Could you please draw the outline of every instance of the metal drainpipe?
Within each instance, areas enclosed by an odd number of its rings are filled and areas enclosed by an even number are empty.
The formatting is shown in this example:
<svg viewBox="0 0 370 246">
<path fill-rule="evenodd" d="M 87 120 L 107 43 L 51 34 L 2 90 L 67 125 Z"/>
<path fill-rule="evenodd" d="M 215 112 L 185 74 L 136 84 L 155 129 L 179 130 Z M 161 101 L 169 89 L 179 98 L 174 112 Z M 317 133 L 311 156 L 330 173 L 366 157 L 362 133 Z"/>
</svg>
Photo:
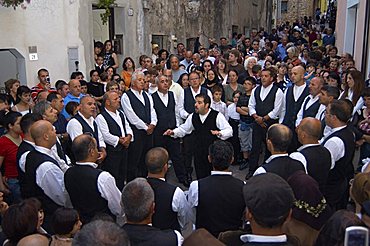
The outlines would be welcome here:
<svg viewBox="0 0 370 246">
<path fill-rule="evenodd" d="M 370 5 L 369 1 L 366 0 L 364 1 L 366 5 L 365 8 L 366 8 L 365 17 L 364 34 L 363 45 L 363 53 L 361 66 L 361 70 L 364 74 L 365 78 L 367 78 L 366 69 L 367 57 L 370 55 L 368 51 L 369 46 L 368 44 L 369 34 L 369 30 L 370 24 L 369 26 L 370 18 Z M 370 65 L 369 63 L 368 65 Z"/>
</svg>

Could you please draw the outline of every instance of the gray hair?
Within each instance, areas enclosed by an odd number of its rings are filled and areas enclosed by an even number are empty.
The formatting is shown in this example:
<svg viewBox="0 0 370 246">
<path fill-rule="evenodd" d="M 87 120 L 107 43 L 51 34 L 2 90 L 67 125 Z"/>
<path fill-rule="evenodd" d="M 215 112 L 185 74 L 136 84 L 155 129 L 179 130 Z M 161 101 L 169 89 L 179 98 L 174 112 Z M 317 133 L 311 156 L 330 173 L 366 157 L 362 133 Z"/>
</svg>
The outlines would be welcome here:
<svg viewBox="0 0 370 246">
<path fill-rule="evenodd" d="M 129 238 L 125 231 L 115 223 L 108 221 L 98 220 L 89 223 L 83 226 L 81 230 L 75 235 L 72 244 L 74 246 L 95 245 L 124 246 L 129 246 L 130 244 Z"/>
<path fill-rule="evenodd" d="M 256 57 L 252 56 L 250 57 L 249 57 L 245 60 L 244 64 L 244 68 L 247 70 L 248 65 L 251 60 L 255 60 L 256 64 L 257 62 L 258 61 Z"/>
<path fill-rule="evenodd" d="M 39 115 L 43 116 L 48 108 L 51 107 L 51 103 L 47 101 L 43 101 L 39 102 L 35 105 L 33 109 L 33 113 L 39 114 Z"/>
<path fill-rule="evenodd" d="M 155 82 L 157 86 L 158 85 L 160 81 L 161 76 L 162 77 L 166 77 L 166 78 L 168 77 L 162 74 L 160 75 L 159 75 L 155 78 Z"/>
<path fill-rule="evenodd" d="M 154 192 L 147 180 L 143 178 L 136 178 L 125 186 L 122 192 L 121 202 L 123 210 L 128 221 L 135 222 L 140 222 L 146 219 L 150 214 L 150 209 L 154 202 Z"/>
<path fill-rule="evenodd" d="M 132 75 L 131 79 L 131 83 L 135 81 L 136 81 L 138 76 L 141 75 L 145 77 L 145 74 L 143 72 L 139 71 L 135 71 Z"/>
</svg>

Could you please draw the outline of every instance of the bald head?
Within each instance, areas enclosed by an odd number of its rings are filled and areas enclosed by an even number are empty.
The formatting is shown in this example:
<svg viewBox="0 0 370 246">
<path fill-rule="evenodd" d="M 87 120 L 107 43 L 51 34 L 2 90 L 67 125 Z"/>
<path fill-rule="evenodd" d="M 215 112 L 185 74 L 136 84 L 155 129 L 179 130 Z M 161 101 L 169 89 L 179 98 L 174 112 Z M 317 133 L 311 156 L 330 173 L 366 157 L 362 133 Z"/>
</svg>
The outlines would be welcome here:
<svg viewBox="0 0 370 246">
<path fill-rule="evenodd" d="M 304 79 L 305 69 L 300 65 L 299 65 L 292 68 L 292 73 L 291 78 L 292 76 L 292 81 L 297 85 L 303 85 L 305 83 Z"/>
<path fill-rule="evenodd" d="M 302 120 L 299 125 L 298 135 L 301 135 L 300 132 L 301 131 L 308 137 L 313 139 L 317 141 L 320 139 L 321 135 L 321 123 L 318 119 L 311 117 L 307 117 Z M 300 143 L 305 144 L 307 143 L 302 143 L 302 142 Z"/>
<path fill-rule="evenodd" d="M 164 165 L 168 162 L 169 156 L 167 150 L 161 147 L 155 147 L 157 148 L 153 148 L 147 152 L 145 160 L 146 165 L 149 173 L 156 174 L 160 173 L 162 170 Z"/>
<path fill-rule="evenodd" d="M 70 93 L 74 96 L 76 97 L 80 97 L 79 96 L 81 92 L 81 86 L 80 81 L 76 79 L 72 79 L 68 84 Z"/>
<path fill-rule="evenodd" d="M 33 124 L 30 130 L 31 135 L 34 140 L 36 145 L 41 146 L 46 148 L 50 148 L 55 144 L 56 140 L 56 136 L 55 131 L 53 126 L 49 121 L 43 120 L 39 120 Z"/>
<path fill-rule="evenodd" d="M 43 235 L 39 234 L 31 234 L 33 235 L 29 235 L 23 238 L 18 242 L 17 246 L 47 246 L 49 245 L 49 241 L 47 237 Z"/>
<path fill-rule="evenodd" d="M 292 133 L 290 129 L 286 126 L 281 124 L 272 124 L 274 125 L 270 126 L 267 132 L 267 138 L 271 143 L 273 146 L 275 151 L 278 152 L 283 153 L 287 152 L 289 146 L 291 142 L 292 137 Z"/>
</svg>

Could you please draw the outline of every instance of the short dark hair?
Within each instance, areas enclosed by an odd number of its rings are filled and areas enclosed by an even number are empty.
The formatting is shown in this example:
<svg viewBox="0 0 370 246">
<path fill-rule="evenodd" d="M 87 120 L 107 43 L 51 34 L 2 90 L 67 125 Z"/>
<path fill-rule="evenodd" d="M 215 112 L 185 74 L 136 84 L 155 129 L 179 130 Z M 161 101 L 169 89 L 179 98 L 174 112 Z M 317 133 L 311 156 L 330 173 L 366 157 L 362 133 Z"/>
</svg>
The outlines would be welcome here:
<svg viewBox="0 0 370 246">
<path fill-rule="evenodd" d="M 23 133 L 28 133 L 33 123 L 35 123 L 37 121 L 42 120 L 42 116 L 40 114 L 32 113 L 27 113 L 27 114 L 23 116 L 20 122 L 20 126 Z"/>
<path fill-rule="evenodd" d="M 116 245 L 129 246 L 130 244 L 129 238 L 125 231 L 115 223 L 113 222 L 100 220 L 96 220 L 85 225 L 82 228 L 74 237 L 72 245 L 76 246 L 95 245 Z"/>
<path fill-rule="evenodd" d="M 90 70 L 89 74 L 91 79 L 92 76 L 95 72 L 99 74 L 99 72 L 97 70 L 93 69 L 94 70 Z"/>
<path fill-rule="evenodd" d="M 58 95 L 61 95 L 57 92 L 53 91 L 49 93 L 46 100 L 50 102 L 52 102 L 54 100 L 58 99 Z"/>
<path fill-rule="evenodd" d="M 103 49 L 103 43 L 101 41 L 97 41 L 95 42 L 94 43 L 94 48 L 99 48 Z"/>
<path fill-rule="evenodd" d="M 87 86 L 87 81 L 85 80 L 79 80 L 81 88 L 83 86 Z"/>
<path fill-rule="evenodd" d="M 27 93 L 31 93 L 31 89 L 28 87 L 24 85 L 22 85 L 18 87 L 16 95 L 17 96 L 15 104 L 19 103 L 22 100 L 20 99 L 22 95 Z"/>
<path fill-rule="evenodd" d="M 363 97 L 370 97 L 370 87 L 366 87 L 363 91 L 362 96 Z"/>
<path fill-rule="evenodd" d="M 194 97 L 197 98 L 203 98 L 204 104 L 208 104 L 210 108 L 211 101 L 210 97 L 206 94 L 201 93 L 199 94 L 198 94 Z"/>
<path fill-rule="evenodd" d="M 73 114 L 75 109 L 79 106 L 79 103 L 74 101 L 70 101 L 70 103 L 69 101 L 65 107 L 66 112 L 70 115 L 72 116 L 75 114 Z"/>
<path fill-rule="evenodd" d="M 211 89 L 212 94 L 214 94 L 216 92 L 223 92 L 222 88 L 218 85 L 214 85 Z"/>
<path fill-rule="evenodd" d="M 326 92 L 328 96 L 332 96 L 334 99 L 338 99 L 340 94 L 340 91 L 338 87 L 331 86 L 327 85 L 324 85 L 321 89 L 321 90 Z"/>
<path fill-rule="evenodd" d="M 38 75 L 39 77 L 41 73 L 42 72 L 48 72 L 48 70 L 44 68 L 40 68 L 42 69 L 39 69 L 37 73 Z"/>
<path fill-rule="evenodd" d="M 70 77 L 70 79 L 75 79 L 79 76 L 83 76 L 84 77 L 83 73 L 80 71 L 75 71 L 74 73 L 73 71 Z"/>
<path fill-rule="evenodd" d="M 76 162 L 82 161 L 86 160 L 89 154 L 89 151 L 94 148 L 97 148 L 97 144 L 95 140 L 94 142 L 94 138 L 86 134 L 83 134 L 83 138 L 82 135 L 81 135 L 73 140 L 72 145 L 72 152 L 74 156 Z"/>
<path fill-rule="evenodd" d="M 277 74 L 275 68 L 271 67 L 267 67 L 267 68 L 262 69 L 262 72 L 266 71 L 269 72 L 271 77 L 273 77 L 274 80 L 276 80 Z"/>
<path fill-rule="evenodd" d="M 18 117 L 22 117 L 22 114 L 16 111 L 7 111 L 4 110 L 0 111 L 0 122 L 5 128 L 5 129 L 9 130 L 9 125 L 14 125 L 17 120 Z"/>
<path fill-rule="evenodd" d="M 62 80 L 57 80 L 55 84 L 55 86 L 57 90 L 62 89 L 62 88 L 64 85 L 68 85 L 66 81 Z"/>
<path fill-rule="evenodd" d="M 145 161 L 148 172 L 153 174 L 157 174 L 161 172 L 164 166 L 168 161 L 169 157 L 167 150 L 161 147 L 157 147 L 150 149 L 147 153 L 145 157 Z"/>
<path fill-rule="evenodd" d="M 226 141 L 218 140 L 209 146 L 209 151 L 208 151 L 210 158 L 211 163 L 216 170 L 221 171 L 226 170 L 230 165 L 232 161 L 234 152 L 232 144 Z"/>
<path fill-rule="evenodd" d="M 275 150 L 281 152 L 285 152 L 287 151 L 292 139 L 292 131 L 287 127 L 283 125 L 279 124 L 275 124 L 271 126 L 270 126 L 267 132 L 267 137 L 271 142 Z"/>
<path fill-rule="evenodd" d="M 351 107 L 348 103 L 343 100 L 337 100 L 335 99 L 329 104 L 330 106 L 329 114 L 336 116 L 338 120 L 339 120 L 342 122 L 347 123 L 350 118 L 351 118 L 352 112 Z"/>
<path fill-rule="evenodd" d="M 244 83 L 245 81 L 249 81 L 254 85 L 258 84 L 257 83 L 257 81 L 254 77 L 248 76 L 244 79 Z"/>
<path fill-rule="evenodd" d="M 70 233 L 73 229 L 74 226 L 77 222 L 79 220 L 79 216 L 78 212 L 74 209 L 70 208 L 65 208 L 61 207 L 63 208 L 59 208 L 54 212 L 51 223 L 55 234 L 64 235 Z"/>
</svg>

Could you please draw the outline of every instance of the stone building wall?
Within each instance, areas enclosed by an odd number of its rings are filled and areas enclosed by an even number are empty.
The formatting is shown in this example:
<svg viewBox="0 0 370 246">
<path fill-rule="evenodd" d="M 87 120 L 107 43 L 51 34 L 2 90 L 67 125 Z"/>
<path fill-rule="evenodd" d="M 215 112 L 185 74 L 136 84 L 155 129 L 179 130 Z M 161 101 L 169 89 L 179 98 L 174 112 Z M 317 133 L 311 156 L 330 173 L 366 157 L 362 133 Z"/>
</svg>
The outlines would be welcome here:
<svg viewBox="0 0 370 246">
<path fill-rule="evenodd" d="M 282 13 L 280 23 L 283 22 L 290 21 L 288 22 L 292 23 L 297 20 L 297 19 L 302 18 L 305 16 L 312 16 L 314 11 L 314 1 L 300 0 L 288 0 L 288 8 L 287 13 Z"/>
</svg>

